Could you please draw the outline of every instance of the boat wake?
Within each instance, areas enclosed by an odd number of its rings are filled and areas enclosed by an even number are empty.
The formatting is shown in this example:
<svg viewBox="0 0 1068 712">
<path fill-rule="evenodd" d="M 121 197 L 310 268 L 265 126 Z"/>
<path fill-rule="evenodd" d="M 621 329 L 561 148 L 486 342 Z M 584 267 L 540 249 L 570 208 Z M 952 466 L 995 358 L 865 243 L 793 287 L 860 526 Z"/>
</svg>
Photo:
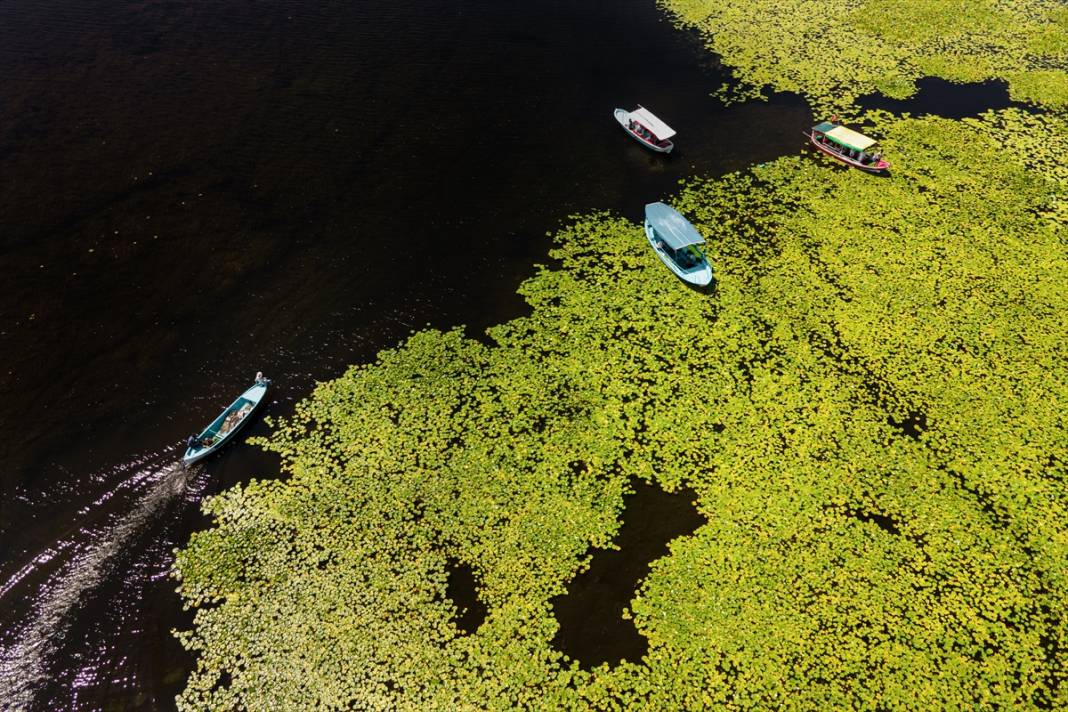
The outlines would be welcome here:
<svg viewBox="0 0 1068 712">
<path fill-rule="evenodd" d="M 157 468 L 144 468 L 117 486 L 111 493 L 130 486 L 130 479 L 136 479 L 146 486 L 146 491 L 128 511 L 96 530 L 82 529 L 76 541 L 72 539 L 56 543 L 0 585 L 0 602 L 33 572 L 58 559 L 62 561 L 57 571 L 51 575 L 36 594 L 32 613 L 13 637 L 13 642 L 0 648 L 0 710 L 27 710 L 33 705 L 35 689 L 47 678 L 49 661 L 70 627 L 72 613 L 84 595 L 102 583 L 117 555 L 125 549 L 133 537 L 170 503 L 185 493 L 201 472 L 201 468 L 187 468 L 178 463 L 169 463 Z M 101 503 L 110 497 L 106 494 L 97 501 Z"/>
</svg>

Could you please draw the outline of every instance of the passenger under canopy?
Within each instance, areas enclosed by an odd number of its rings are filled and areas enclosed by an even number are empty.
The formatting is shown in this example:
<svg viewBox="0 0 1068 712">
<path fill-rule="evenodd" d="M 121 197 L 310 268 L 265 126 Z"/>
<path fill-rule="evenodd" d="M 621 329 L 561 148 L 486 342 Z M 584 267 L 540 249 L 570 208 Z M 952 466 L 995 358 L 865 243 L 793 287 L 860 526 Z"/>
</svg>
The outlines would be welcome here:
<svg viewBox="0 0 1068 712">
<path fill-rule="evenodd" d="M 666 140 L 677 134 L 676 131 L 669 126 L 649 111 L 643 107 L 640 106 L 629 114 L 631 117 L 640 123 L 660 140 Z"/>
</svg>

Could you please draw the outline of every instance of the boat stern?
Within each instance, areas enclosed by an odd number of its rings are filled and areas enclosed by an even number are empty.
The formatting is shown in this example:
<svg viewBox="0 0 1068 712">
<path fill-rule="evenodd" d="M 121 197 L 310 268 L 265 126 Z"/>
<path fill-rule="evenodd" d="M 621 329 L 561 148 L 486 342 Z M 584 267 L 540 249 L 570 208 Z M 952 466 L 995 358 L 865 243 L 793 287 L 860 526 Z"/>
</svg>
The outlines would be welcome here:
<svg viewBox="0 0 1068 712">
<path fill-rule="evenodd" d="M 210 448 L 203 448 L 195 450 L 188 448 L 183 456 L 181 461 L 185 465 L 189 465 L 194 463 L 204 457 L 210 452 Z"/>
<path fill-rule="evenodd" d="M 694 270 L 686 274 L 683 278 L 687 283 L 699 288 L 707 288 L 713 283 L 713 271 L 710 265 L 706 262 L 700 269 Z"/>
</svg>

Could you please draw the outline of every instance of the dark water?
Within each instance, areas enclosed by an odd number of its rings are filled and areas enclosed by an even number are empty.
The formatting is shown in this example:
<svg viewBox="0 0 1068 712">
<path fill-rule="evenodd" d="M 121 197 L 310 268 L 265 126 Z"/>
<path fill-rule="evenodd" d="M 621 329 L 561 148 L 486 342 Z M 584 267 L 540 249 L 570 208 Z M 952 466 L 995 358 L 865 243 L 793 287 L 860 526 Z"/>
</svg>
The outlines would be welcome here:
<svg viewBox="0 0 1068 712">
<path fill-rule="evenodd" d="M 696 493 L 687 488 L 670 494 L 655 485 L 639 482 L 626 502 L 620 529 L 614 541 L 618 548 L 595 550 L 588 569 L 573 579 L 566 595 L 554 599 L 554 612 L 560 627 L 553 645 L 588 669 L 607 662 L 613 664 L 623 660 L 639 662 L 647 650 L 647 640 L 623 614 L 634 597 L 652 562 L 667 554 L 670 540 L 692 533 L 706 521 L 695 508 Z"/>
<path fill-rule="evenodd" d="M 488 613 L 487 607 L 478 596 L 478 581 L 472 569 L 469 565 L 453 561 L 449 565 L 446 594 L 456 608 L 455 623 L 460 630 L 467 634 L 474 633 L 484 621 Z"/>
<path fill-rule="evenodd" d="M 859 96 L 858 103 L 865 109 L 879 109 L 899 114 L 908 112 L 915 116 L 934 115 L 955 119 L 976 116 L 988 110 L 1014 107 L 1032 111 L 1033 107 L 1010 99 L 1007 82 L 996 80 L 964 84 L 955 83 L 936 77 L 925 77 L 916 82 L 917 92 L 907 100 L 893 99 L 877 94 Z"/>
<path fill-rule="evenodd" d="M 0 7 L 0 447 L 0 699 L 5 709 L 168 709 L 192 662 L 168 631 L 191 625 L 167 576 L 174 548 L 208 523 L 197 510 L 202 497 L 251 478 L 276 476 L 278 463 L 251 447 L 238 445 L 188 473 L 173 468 L 181 439 L 208 421 L 262 370 L 276 380 L 265 412 L 283 416 L 311 387 L 424 326 L 467 325 L 472 333 L 524 311 L 514 288 L 546 259 L 547 233 L 576 211 L 607 208 L 637 218 L 644 203 L 668 195 L 685 175 L 721 173 L 799 150 L 811 115 L 794 97 L 725 109 L 708 96 L 724 79 L 693 38 L 664 22 L 651 0 L 409 1 L 281 2 L 154 0 L 6 0 Z M 645 152 L 614 124 L 610 110 L 642 102 L 679 129 L 678 154 L 665 159 Z M 258 419 L 247 434 L 267 432 Z"/>
</svg>

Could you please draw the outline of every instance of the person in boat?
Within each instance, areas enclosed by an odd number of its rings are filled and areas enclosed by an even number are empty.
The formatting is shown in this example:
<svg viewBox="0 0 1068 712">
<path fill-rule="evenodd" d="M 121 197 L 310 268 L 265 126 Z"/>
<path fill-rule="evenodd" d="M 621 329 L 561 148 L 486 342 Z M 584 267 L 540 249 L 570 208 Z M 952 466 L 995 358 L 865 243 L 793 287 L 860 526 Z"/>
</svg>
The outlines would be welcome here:
<svg viewBox="0 0 1068 712">
<path fill-rule="evenodd" d="M 220 434 L 225 434 L 231 431 L 240 420 L 242 416 L 241 411 L 231 411 L 225 419 L 220 429 Z"/>
<path fill-rule="evenodd" d="M 199 449 L 200 443 L 196 434 L 194 434 L 189 436 L 186 442 L 188 450 L 192 450 Z"/>
<path fill-rule="evenodd" d="M 227 415 L 219 429 L 218 432 L 220 436 L 226 435 L 232 428 L 234 424 L 234 418 L 237 412 L 232 412 Z"/>
<path fill-rule="evenodd" d="M 230 412 L 225 419 L 223 424 L 219 431 L 221 436 L 228 433 L 236 427 L 252 410 L 252 405 L 247 403 L 239 409 Z"/>
</svg>

